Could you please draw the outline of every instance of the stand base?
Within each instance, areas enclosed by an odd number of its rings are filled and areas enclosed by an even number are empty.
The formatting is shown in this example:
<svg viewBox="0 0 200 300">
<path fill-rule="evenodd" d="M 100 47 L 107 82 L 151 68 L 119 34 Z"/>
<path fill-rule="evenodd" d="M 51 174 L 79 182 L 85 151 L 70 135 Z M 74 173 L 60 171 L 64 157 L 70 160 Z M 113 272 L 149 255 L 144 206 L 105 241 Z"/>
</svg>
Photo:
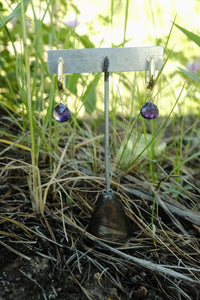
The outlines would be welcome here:
<svg viewBox="0 0 200 300">
<path fill-rule="evenodd" d="M 114 192 L 111 190 L 108 192 L 104 191 L 99 197 L 94 211 L 89 224 L 87 231 L 96 236 L 105 240 L 112 241 L 116 241 L 121 242 L 127 239 L 130 234 L 131 230 L 131 226 L 130 221 L 123 209 L 123 207 L 120 201 Z"/>
</svg>

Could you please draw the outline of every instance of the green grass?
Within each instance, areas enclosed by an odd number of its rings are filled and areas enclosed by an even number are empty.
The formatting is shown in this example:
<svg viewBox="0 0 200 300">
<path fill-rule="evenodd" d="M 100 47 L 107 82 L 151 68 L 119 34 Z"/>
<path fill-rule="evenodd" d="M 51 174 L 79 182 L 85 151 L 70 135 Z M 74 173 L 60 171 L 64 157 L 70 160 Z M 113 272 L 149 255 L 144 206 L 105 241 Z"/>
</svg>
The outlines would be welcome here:
<svg viewBox="0 0 200 300">
<path fill-rule="evenodd" d="M 71 159 L 76 159 L 77 145 L 85 140 L 92 142 L 92 149 L 88 147 L 87 159 L 91 159 L 87 166 L 92 172 L 97 173 L 99 168 L 98 149 L 102 147 L 102 135 L 97 132 L 98 124 L 102 124 L 103 112 L 103 83 L 101 74 L 92 74 L 88 75 L 76 74 L 66 76 L 66 83 L 67 95 L 63 101 L 68 102 L 68 96 L 74 104 L 72 108 L 72 118 L 69 124 L 63 126 L 52 119 L 52 114 L 54 107 L 61 99 L 56 87 L 56 78 L 48 74 L 46 59 L 46 53 L 48 49 L 97 47 L 90 38 L 90 31 L 87 35 L 78 33 L 75 28 L 66 27 L 61 21 L 56 22 L 56 14 L 52 1 L 41 1 L 35 6 L 33 1 L 21 1 L 13 11 L 7 9 L 3 12 L 0 27 L 0 35 L 3 49 L 0 61 L 2 69 L 0 78 L 2 83 L 0 104 L 9 115 L 10 119 L 14 122 L 17 130 L 13 135 L 5 130 L 1 131 L 2 138 L 1 142 L 5 144 L 17 143 L 15 146 L 31 150 L 31 160 L 28 177 L 30 193 L 34 210 L 43 214 L 48 190 L 42 187 L 40 163 L 41 155 L 45 154 L 49 159 L 49 168 L 54 175 L 49 181 L 49 186 L 57 172 L 54 165 L 57 157 L 64 153 L 60 149 L 65 147 L 64 139 L 70 149 Z M 173 169 L 167 173 L 164 183 L 172 176 L 177 175 L 177 183 L 181 182 L 182 167 L 195 158 L 199 156 L 199 152 L 193 154 L 189 152 L 192 136 L 199 136 L 199 131 L 196 127 L 199 116 L 199 111 L 189 133 L 185 132 L 183 118 L 180 127 L 180 137 L 177 141 L 176 132 L 177 120 L 171 121 L 178 103 L 182 97 L 182 92 L 189 83 L 196 85 L 195 79 L 199 82 L 199 77 L 182 70 L 185 77 L 185 86 L 180 78 L 179 86 L 184 86 L 177 97 L 170 82 L 172 74 L 165 74 L 165 68 L 174 51 L 168 48 L 174 23 L 165 41 L 165 64 L 157 78 L 153 99 L 157 105 L 164 95 L 169 94 L 171 106 L 167 107 L 167 115 L 162 124 L 152 121 L 143 121 L 139 115 L 140 108 L 144 103 L 146 95 L 144 84 L 144 74 L 134 73 L 113 74 L 111 82 L 111 101 L 110 118 L 112 122 L 113 137 L 112 142 L 112 154 L 116 173 L 123 175 L 140 163 L 141 169 L 146 172 L 149 181 L 156 187 L 159 177 L 157 165 L 162 163 L 171 149 L 175 150 Z M 158 152 L 158 146 L 168 125 L 172 124 L 173 138 L 171 144 Z M 122 13 L 124 17 L 122 46 L 126 46 L 130 4 L 127 0 Z M 104 23 L 107 28 L 113 28 L 115 22 L 114 17 L 115 5 L 113 0 L 110 4 L 110 17 L 104 19 Z M 196 35 L 177 25 L 176 25 L 188 38 L 200 47 L 200 38 Z M 69 11 L 73 9 L 78 19 L 80 11 L 74 4 L 61 3 L 61 10 Z M 86 127 L 81 125 L 81 111 L 84 111 L 84 119 L 90 119 Z M 15 26 L 11 27 L 9 23 L 14 17 L 18 18 Z M 190 135 L 185 148 L 183 144 L 186 133 Z M 133 152 L 139 142 L 141 148 L 139 152 Z M 127 144 L 132 141 L 132 150 L 127 150 Z M 44 23 L 45 16 L 50 16 L 48 24 Z M 21 46 L 21 51 L 17 50 L 16 45 Z M 135 133 L 136 139 L 131 141 Z M 39 16 L 38 11 L 44 11 Z M 32 12 L 31 17 L 26 12 Z M 146 133 L 150 132 L 150 139 Z M 11 6 L 8 0 L 7 7 Z"/>
</svg>

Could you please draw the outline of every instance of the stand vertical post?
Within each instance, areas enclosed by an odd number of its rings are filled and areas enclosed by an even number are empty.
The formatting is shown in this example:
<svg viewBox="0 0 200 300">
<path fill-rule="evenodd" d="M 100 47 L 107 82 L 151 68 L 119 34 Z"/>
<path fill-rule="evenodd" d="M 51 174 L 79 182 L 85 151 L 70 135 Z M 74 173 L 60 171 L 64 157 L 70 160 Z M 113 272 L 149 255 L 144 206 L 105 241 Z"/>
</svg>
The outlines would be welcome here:
<svg viewBox="0 0 200 300">
<path fill-rule="evenodd" d="M 109 66 L 109 60 L 107 56 L 104 61 L 104 114 L 105 130 L 104 134 L 105 142 L 104 148 L 105 146 L 105 176 L 106 188 L 106 192 L 109 192 L 110 188 L 110 176 L 109 157 L 109 74 L 108 70 Z"/>
<path fill-rule="evenodd" d="M 94 235 L 109 241 L 122 241 L 126 239 L 132 231 L 129 218 L 125 213 L 119 196 L 110 188 L 109 139 L 109 76 L 111 72 L 138 71 L 149 71 L 150 77 L 153 81 L 152 75 L 154 70 L 160 70 L 163 63 L 163 47 L 158 46 L 154 47 L 148 47 L 115 48 L 83 49 L 75 49 L 53 50 L 48 50 L 48 65 L 50 74 L 57 74 L 57 64 L 62 58 L 62 68 L 61 73 L 89 73 L 104 72 L 104 122 L 105 130 L 104 135 L 105 143 L 104 147 L 105 163 L 105 189 L 99 196 L 96 203 L 96 207 L 93 213 L 89 224 L 87 230 Z M 149 101 L 142 107 L 141 112 L 142 116 L 146 118 L 155 118 L 158 114 L 158 108 Z M 66 106 L 60 103 L 59 108 L 54 117 L 61 122 L 67 121 L 71 114 Z M 155 63 L 155 67 L 150 64 L 149 57 L 151 58 L 151 62 Z M 56 116 L 60 114 L 58 119 Z"/>
</svg>

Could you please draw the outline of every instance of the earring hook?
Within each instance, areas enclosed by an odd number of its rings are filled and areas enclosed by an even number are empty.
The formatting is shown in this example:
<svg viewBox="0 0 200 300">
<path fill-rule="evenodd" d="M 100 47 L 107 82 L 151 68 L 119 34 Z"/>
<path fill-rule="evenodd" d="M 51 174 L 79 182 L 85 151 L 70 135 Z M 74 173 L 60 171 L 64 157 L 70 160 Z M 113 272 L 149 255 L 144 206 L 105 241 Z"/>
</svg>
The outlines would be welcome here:
<svg viewBox="0 0 200 300">
<path fill-rule="evenodd" d="M 147 58 L 147 60 L 149 63 L 149 70 L 146 71 L 146 88 L 152 90 L 154 86 L 154 81 L 156 76 L 155 75 L 155 62 L 154 57 L 149 57 L 151 58 Z"/>
<path fill-rule="evenodd" d="M 57 65 L 57 73 L 58 79 L 57 77 L 58 81 L 57 84 L 59 91 L 63 92 L 65 87 L 64 78 L 63 72 L 64 66 L 64 61 L 62 57 L 61 56 L 58 60 Z"/>
</svg>

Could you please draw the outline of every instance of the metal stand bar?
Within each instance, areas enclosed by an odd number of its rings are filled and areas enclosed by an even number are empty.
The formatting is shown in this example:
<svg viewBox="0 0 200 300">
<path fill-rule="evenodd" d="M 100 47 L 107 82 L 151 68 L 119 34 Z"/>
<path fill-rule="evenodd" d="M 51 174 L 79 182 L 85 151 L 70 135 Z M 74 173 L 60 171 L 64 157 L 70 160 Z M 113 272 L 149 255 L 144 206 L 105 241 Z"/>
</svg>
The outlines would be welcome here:
<svg viewBox="0 0 200 300">
<path fill-rule="evenodd" d="M 104 61 L 104 104 L 104 109 L 105 135 L 105 174 L 106 188 L 106 192 L 109 192 L 110 190 L 110 177 L 109 158 L 109 74 L 108 70 L 109 66 L 109 60 L 107 56 Z"/>
<path fill-rule="evenodd" d="M 148 46 L 146 47 L 138 47 L 102 48 L 70 49 L 48 50 L 48 65 L 50 74 L 57 74 L 57 62 L 60 57 L 64 60 L 63 73 L 91 73 L 102 72 L 104 59 L 108 56 L 109 62 L 109 72 L 140 71 L 145 71 L 149 70 L 149 64 L 146 57 L 153 57 L 155 62 L 155 70 L 160 70 L 162 66 L 163 62 L 163 47 L 159 46 Z"/>
<path fill-rule="evenodd" d="M 64 73 L 89 73 L 104 72 L 104 103 L 105 125 L 105 174 L 106 188 L 105 195 L 113 191 L 110 188 L 109 152 L 109 72 L 136 71 L 150 71 L 149 62 L 149 56 L 155 64 L 155 70 L 160 70 L 163 64 L 163 47 L 157 46 L 153 47 L 149 46 L 147 47 L 121 47 L 117 48 L 81 49 L 48 50 L 48 66 L 50 74 Z M 57 62 L 62 62 L 58 69 L 57 66 Z M 62 83 L 58 88 L 62 91 Z M 147 119 L 146 112 L 142 114 Z M 148 118 L 154 118 L 155 112 L 153 116 L 148 117 Z"/>
</svg>

